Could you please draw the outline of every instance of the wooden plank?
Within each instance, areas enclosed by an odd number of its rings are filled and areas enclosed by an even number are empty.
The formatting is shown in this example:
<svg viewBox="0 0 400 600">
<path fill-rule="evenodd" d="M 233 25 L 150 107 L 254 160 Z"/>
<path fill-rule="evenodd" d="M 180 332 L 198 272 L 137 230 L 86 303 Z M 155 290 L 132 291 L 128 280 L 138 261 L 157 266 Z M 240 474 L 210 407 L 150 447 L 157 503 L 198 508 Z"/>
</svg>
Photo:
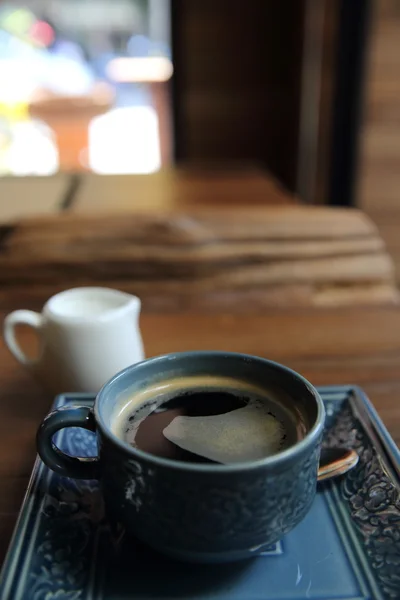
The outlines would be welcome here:
<svg viewBox="0 0 400 600">
<path fill-rule="evenodd" d="M 399 234 L 400 212 L 400 178 L 398 166 L 400 155 L 400 113 L 398 100 L 400 92 L 400 56 L 397 50 L 400 34 L 400 13 L 398 0 L 380 0 L 375 2 L 368 73 L 366 84 L 366 92 L 359 179 L 358 186 L 358 203 L 374 220 L 395 264 L 397 281 L 400 282 L 400 249 Z"/>
<path fill-rule="evenodd" d="M 355 242 L 378 237 L 378 230 L 371 220 L 361 211 L 335 208 L 286 206 L 269 206 L 264 208 L 256 207 L 245 208 L 241 207 L 227 213 L 224 209 L 211 207 L 184 211 L 161 211 L 155 215 L 150 212 L 129 214 L 85 215 L 64 214 L 60 216 L 21 220 L 15 229 L 12 237 L 8 239 L 7 247 L 15 252 L 19 245 L 26 243 L 48 242 L 55 244 L 62 238 L 61 243 L 64 247 L 69 242 L 91 245 L 96 240 L 103 243 L 112 242 L 121 245 L 134 242 L 149 245 L 188 246 L 190 244 L 198 245 L 212 242 L 237 240 L 241 242 L 262 241 L 285 241 L 295 243 L 299 241 L 346 241 Z"/>
<path fill-rule="evenodd" d="M 185 310 L 203 308 L 211 310 L 225 306 L 240 311 L 251 306 L 253 310 L 260 310 L 277 302 L 284 305 L 332 305 L 398 302 L 398 294 L 394 284 L 393 264 L 372 222 L 362 212 L 343 209 L 289 206 L 241 209 L 227 213 L 222 209 L 198 209 L 189 213 L 171 213 L 97 216 L 69 215 L 22 221 L 4 242 L 0 260 L 0 283 L 6 287 L 4 298 L 17 295 L 16 288 L 26 297 L 22 286 L 28 286 L 31 299 L 36 305 L 46 292 L 51 295 L 60 289 L 66 279 L 73 285 L 104 285 L 115 287 L 137 294 L 142 298 L 146 310 Z"/>
<path fill-rule="evenodd" d="M 95 281 L 88 279 L 70 280 L 70 286 L 79 286 L 102 285 L 141 296 L 143 312 L 153 314 L 161 311 L 165 313 L 183 313 L 190 314 L 196 311 L 203 311 L 207 313 L 217 313 L 228 310 L 237 314 L 246 314 L 249 310 L 254 314 L 264 314 L 266 310 L 279 308 L 288 309 L 295 307 L 307 308 L 311 306 L 327 308 L 345 306 L 380 306 L 395 305 L 399 303 L 398 291 L 391 285 L 384 282 L 374 283 L 364 282 L 353 285 L 313 285 L 309 283 L 286 284 L 230 289 L 218 289 L 196 294 L 186 285 L 173 293 L 162 284 L 157 287 L 153 285 L 148 286 L 134 281 L 118 280 Z M 0 309 L 12 310 L 27 308 L 40 310 L 49 297 L 64 290 L 66 285 L 61 281 L 55 283 L 27 284 L 2 284 L 0 288 Z"/>
<path fill-rule="evenodd" d="M 362 141 L 358 196 L 358 204 L 371 215 L 378 225 L 383 238 L 391 249 L 397 246 L 397 236 L 396 229 L 400 220 L 400 179 L 398 166 L 399 162 L 400 134 L 400 113 L 398 100 L 400 91 L 400 56 L 398 50 L 398 41 L 400 37 L 400 18 L 399 3 L 395 0 L 378 0 L 375 4 L 368 72 L 366 85 L 365 113 L 362 134 Z M 396 250 L 394 256 L 400 277 L 400 256 Z"/>
<path fill-rule="evenodd" d="M 239 259 L 230 262 L 208 263 L 201 263 L 194 269 L 192 264 L 173 264 L 161 259 L 153 262 L 144 259 L 135 263 L 130 256 L 124 256 L 101 258 L 95 257 L 75 260 L 67 254 L 57 255 L 52 253 L 44 260 L 40 257 L 21 257 L 16 260 L 6 258 L 0 259 L 0 283 L 12 283 L 22 279 L 25 283 L 58 282 L 64 278 L 66 271 L 73 282 L 88 281 L 111 282 L 118 278 L 122 281 L 133 281 L 138 294 L 167 293 L 189 295 L 220 290 L 233 290 L 250 286 L 259 287 L 266 285 L 307 283 L 314 284 L 356 284 L 360 282 L 390 282 L 394 272 L 392 261 L 386 253 L 368 253 L 358 256 L 345 255 L 338 257 L 279 260 L 262 264 L 245 264 Z"/>
<path fill-rule="evenodd" d="M 117 176 L 85 175 L 77 192 L 71 211 L 75 213 L 124 212 L 171 210 L 185 210 L 202 206 L 226 206 L 230 208 L 242 205 L 278 205 L 294 203 L 296 199 L 265 172 L 237 168 L 233 170 L 208 169 L 204 167 L 202 169 L 168 170 L 150 175 L 123 175 Z"/>
<path fill-rule="evenodd" d="M 0 179 L 0 223 L 11 223 L 23 218 L 39 215 L 50 214 L 56 214 L 60 211 L 70 183 L 70 176 L 66 174 L 59 174 L 51 177 L 6 177 Z"/>
<path fill-rule="evenodd" d="M 388 197 L 386 196 L 385 200 L 386 208 L 382 210 L 371 210 L 371 216 L 378 228 L 394 264 L 397 284 L 399 286 L 400 278 L 400 246 L 399 225 L 400 213 L 394 201 L 392 210 L 388 208 Z"/>
<path fill-rule="evenodd" d="M 302 59 L 305 12 L 305 1 L 279 2 L 230 0 L 228 11 L 226 2 L 216 2 L 212 0 L 173 0 L 173 12 L 174 84 L 176 153 L 179 160 L 198 159 L 218 160 L 229 158 L 257 160 L 265 164 L 290 187 L 294 190 L 297 161 L 301 66 Z"/>
</svg>

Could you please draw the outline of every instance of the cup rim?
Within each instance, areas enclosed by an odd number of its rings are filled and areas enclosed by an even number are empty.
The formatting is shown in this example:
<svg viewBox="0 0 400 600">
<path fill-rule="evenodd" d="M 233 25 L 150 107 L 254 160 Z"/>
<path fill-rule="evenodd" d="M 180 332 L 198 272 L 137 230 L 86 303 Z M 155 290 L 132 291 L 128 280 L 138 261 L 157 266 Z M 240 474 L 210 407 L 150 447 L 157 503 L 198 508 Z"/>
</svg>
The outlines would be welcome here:
<svg viewBox="0 0 400 600">
<path fill-rule="evenodd" d="M 94 412 L 97 425 L 104 436 L 133 459 L 142 459 L 155 466 L 164 466 L 175 470 L 196 473 L 230 473 L 241 472 L 264 467 L 277 467 L 302 454 L 309 446 L 314 444 L 323 433 L 325 420 L 325 408 L 322 400 L 316 388 L 304 377 L 292 369 L 272 360 L 256 356 L 234 352 L 214 351 L 190 351 L 165 354 L 149 358 L 127 367 L 112 377 L 109 381 L 105 383 L 97 394 L 94 406 Z M 137 448 L 130 446 L 119 438 L 104 421 L 99 406 L 101 399 L 118 380 L 123 378 L 128 373 L 140 369 L 142 365 L 152 363 L 162 363 L 166 361 L 199 357 L 200 356 L 234 358 L 244 360 L 250 360 L 276 369 L 299 380 L 314 399 L 317 407 L 317 414 L 315 422 L 304 438 L 288 448 L 268 457 L 252 461 L 240 462 L 228 465 L 220 464 L 191 463 L 157 456 Z"/>
<path fill-rule="evenodd" d="M 51 320 L 70 325 L 74 325 L 106 323 L 127 312 L 129 305 L 135 304 L 138 309 L 140 309 L 140 299 L 136 296 L 130 294 L 121 290 L 104 286 L 79 286 L 63 290 L 55 294 L 48 299 L 43 308 L 43 314 Z M 120 296 L 121 300 L 121 304 L 110 308 L 101 315 L 92 315 L 66 314 L 58 308 L 58 303 L 62 300 L 89 293 L 100 293 L 112 297 Z"/>
</svg>

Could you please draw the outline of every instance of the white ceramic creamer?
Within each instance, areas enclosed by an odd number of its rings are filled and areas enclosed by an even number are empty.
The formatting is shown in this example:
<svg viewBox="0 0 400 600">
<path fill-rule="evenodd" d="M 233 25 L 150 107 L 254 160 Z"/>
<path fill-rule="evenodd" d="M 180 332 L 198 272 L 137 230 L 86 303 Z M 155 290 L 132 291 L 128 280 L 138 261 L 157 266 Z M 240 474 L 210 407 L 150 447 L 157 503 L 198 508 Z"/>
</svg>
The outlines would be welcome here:
<svg viewBox="0 0 400 600">
<path fill-rule="evenodd" d="M 4 321 L 4 338 L 9 349 L 16 359 L 30 370 L 52 393 L 73 392 L 97 392 L 106 381 L 119 371 L 144 359 L 143 345 L 139 327 L 139 317 L 141 304 L 139 298 L 117 290 L 99 287 L 83 287 L 63 291 L 48 300 L 40 314 L 29 310 L 18 310 L 9 314 Z M 18 341 L 15 328 L 21 324 L 34 328 L 39 338 L 39 355 L 32 359 L 24 353 Z"/>
</svg>

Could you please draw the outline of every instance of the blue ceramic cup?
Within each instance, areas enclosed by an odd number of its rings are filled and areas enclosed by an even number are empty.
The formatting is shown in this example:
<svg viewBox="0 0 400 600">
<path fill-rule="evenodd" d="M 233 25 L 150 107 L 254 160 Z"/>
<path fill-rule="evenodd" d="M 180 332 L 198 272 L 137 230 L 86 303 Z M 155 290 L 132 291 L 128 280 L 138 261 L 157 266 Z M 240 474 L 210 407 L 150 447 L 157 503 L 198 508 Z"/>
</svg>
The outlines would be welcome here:
<svg viewBox="0 0 400 600">
<path fill-rule="evenodd" d="M 47 466 L 64 476 L 89 479 L 100 478 L 108 514 L 143 542 L 170 556 L 187 561 L 204 562 L 225 562 L 254 556 L 279 540 L 299 523 L 309 510 L 315 496 L 320 449 L 325 416 L 323 403 L 314 387 L 299 374 L 279 364 L 259 358 L 241 354 L 218 352 L 191 352 L 173 354 L 149 359 L 129 367 L 112 378 L 99 392 L 93 409 L 79 407 L 59 409 L 48 415 L 40 426 L 37 437 L 38 453 Z M 236 377 L 265 388 L 280 390 L 291 400 L 294 415 L 300 415 L 306 425 L 305 436 L 287 449 L 262 460 L 231 465 L 187 463 L 155 456 L 130 446 L 113 433 L 111 425 L 114 412 L 121 399 L 159 381 L 204 374 L 225 377 Z M 82 427 L 97 433 L 99 456 L 92 459 L 67 456 L 52 444 L 52 436 L 63 427 Z"/>
</svg>

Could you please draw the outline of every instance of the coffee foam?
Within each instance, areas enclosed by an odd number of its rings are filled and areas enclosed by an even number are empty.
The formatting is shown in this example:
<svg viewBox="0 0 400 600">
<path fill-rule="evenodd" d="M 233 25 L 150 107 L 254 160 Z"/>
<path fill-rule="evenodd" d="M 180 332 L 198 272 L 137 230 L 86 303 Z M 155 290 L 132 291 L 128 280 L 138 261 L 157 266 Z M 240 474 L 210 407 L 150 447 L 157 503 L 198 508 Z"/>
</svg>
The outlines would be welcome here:
<svg viewBox="0 0 400 600">
<path fill-rule="evenodd" d="M 266 403 L 252 398 L 246 406 L 223 414 L 207 416 L 177 416 L 163 431 L 164 436 L 171 442 L 185 450 L 219 463 L 226 464 L 262 459 L 277 453 L 282 449 L 286 436 L 286 431 L 279 419 L 271 413 L 270 409 Z"/>
</svg>

